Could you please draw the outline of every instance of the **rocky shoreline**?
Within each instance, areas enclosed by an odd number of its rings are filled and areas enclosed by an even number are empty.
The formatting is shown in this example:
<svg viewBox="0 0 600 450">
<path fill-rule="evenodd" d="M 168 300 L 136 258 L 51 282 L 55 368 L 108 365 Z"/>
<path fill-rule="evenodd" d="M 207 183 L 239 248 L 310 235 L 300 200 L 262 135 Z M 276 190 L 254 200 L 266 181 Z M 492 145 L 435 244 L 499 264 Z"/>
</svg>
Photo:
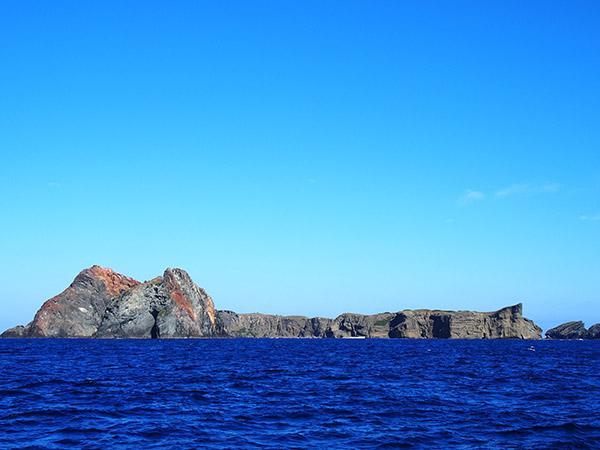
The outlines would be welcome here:
<svg viewBox="0 0 600 450">
<path fill-rule="evenodd" d="M 212 299 L 204 290 L 196 285 L 185 271 L 180 269 L 167 269 L 162 276 L 142 283 L 106 268 L 95 266 L 80 272 L 70 286 L 60 294 L 46 301 L 28 325 L 13 327 L 0 335 L 5 338 L 218 338 L 239 337 L 262 338 L 400 338 L 423 339 L 541 339 L 542 329 L 532 321 L 523 317 L 521 303 L 491 312 L 429 310 L 425 309 L 381 313 L 372 315 L 345 313 L 333 319 L 317 317 L 266 315 L 258 313 L 241 314 L 225 310 L 216 310 Z"/>
</svg>

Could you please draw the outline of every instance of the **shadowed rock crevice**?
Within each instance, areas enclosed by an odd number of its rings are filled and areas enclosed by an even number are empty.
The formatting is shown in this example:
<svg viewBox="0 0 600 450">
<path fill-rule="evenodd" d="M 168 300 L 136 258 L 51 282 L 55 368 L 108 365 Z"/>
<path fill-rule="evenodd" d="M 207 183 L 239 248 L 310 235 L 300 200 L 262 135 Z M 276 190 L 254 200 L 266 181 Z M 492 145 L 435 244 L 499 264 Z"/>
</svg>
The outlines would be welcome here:
<svg viewBox="0 0 600 450">
<path fill-rule="evenodd" d="M 154 319 L 154 323 L 151 330 L 151 339 L 156 339 L 160 338 L 160 332 L 157 319 L 158 317 L 159 312 L 157 310 L 153 310 L 152 313 L 151 313 Z"/>
<path fill-rule="evenodd" d="M 449 315 L 434 315 L 431 317 L 432 323 L 432 333 L 434 338 L 450 338 L 451 334 L 450 330 L 451 328 L 450 322 L 451 318 Z"/>
</svg>

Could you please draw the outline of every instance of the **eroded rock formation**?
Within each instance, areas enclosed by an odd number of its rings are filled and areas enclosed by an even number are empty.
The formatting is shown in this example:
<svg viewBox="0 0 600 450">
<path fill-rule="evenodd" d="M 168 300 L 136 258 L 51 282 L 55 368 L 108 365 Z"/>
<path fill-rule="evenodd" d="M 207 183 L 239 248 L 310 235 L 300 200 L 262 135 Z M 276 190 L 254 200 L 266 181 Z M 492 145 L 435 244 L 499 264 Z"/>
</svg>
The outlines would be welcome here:
<svg viewBox="0 0 600 450">
<path fill-rule="evenodd" d="M 390 338 L 442 338 L 465 339 L 540 339 L 542 330 L 530 320 L 522 317 L 522 303 L 495 311 L 485 313 L 479 312 L 465 311 L 410 310 L 399 312 L 390 323 Z"/>
<path fill-rule="evenodd" d="M 244 314 L 237 314 L 231 311 L 217 311 L 217 332 L 222 337 L 322 337 L 343 338 L 354 337 L 377 338 L 404 338 L 423 339 L 440 338 L 463 339 L 540 339 L 542 330 L 530 320 L 522 317 L 522 305 L 518 304 L 493 312 L 485 313 L 465 311 L 406 310 L 396 313 L 382 313 L 373 315 L 343 314 L 334 319 L 329 319 L 316 317 L 267 315 L 258 313 Z"/>
<path fill-rule="evenodd" d="M 389 338 L 389 323 L 394 314 L 390 313 L 385 313 L 373 315 L 366 315 L 346 313 L 333 319 L 317 317 L 268 315 L 257 313 L 240 314 L 230 311 L 217 311 L 217 327 L 218 335 L 224 337 L 302 338 L 347 338 L 354 337 L 377 338 Z"/>
<path fill-rule="evenodd" d="M 371 315 L 344 313 L 334 319 L 316 317 L 267 315 L 258 313 L 240 314 L 230 311 L 216 311 L 211 297 L 193 282 L 189 275 L 181 269 L 167 269 L 162 276 L 143 283 L 99 266 L 94 266 L 81 272 L 64 292 L 44 303 L 30 324 L 9 329 L 1 337 L 102 338 L 182 338 L 215 337 L 316 338 L 411 338 L 424 339 L 439 338 L 462 339 L 541 339 L 541 329 L 530 320 L 522 317 L 522 304 L 487 313 L 466 311 L 406 310 L 395 313 L 389 312 Z M 600 336 L 600 325 L 586 332 Z"/>
<path fill-rule="evenodd" d="M 108 338 L 154 338 L 211 337 L 215 336 L 215 310 L 211 297 L 194 283 L 186 272 L 180 269 L 167 269 L 162 276 L 146 282 L 127 291 L 112 301 L 104 313 L 98 330 L 95 337 Z"/>
<path fill-rule="evenodd" d="M 110 269 L 95 265 L 80 272 L 68 288 L 60 294 L 46 301 L 38 311 L 32 322 L 25 326 L 19 326 L 10 329 L 3 333 L 2 337 L 92 337 L 97 331 L 104 313 L 109 303 L 122 293 L 139 284 L 136 280 L 117 273 Z"/>
</svg>

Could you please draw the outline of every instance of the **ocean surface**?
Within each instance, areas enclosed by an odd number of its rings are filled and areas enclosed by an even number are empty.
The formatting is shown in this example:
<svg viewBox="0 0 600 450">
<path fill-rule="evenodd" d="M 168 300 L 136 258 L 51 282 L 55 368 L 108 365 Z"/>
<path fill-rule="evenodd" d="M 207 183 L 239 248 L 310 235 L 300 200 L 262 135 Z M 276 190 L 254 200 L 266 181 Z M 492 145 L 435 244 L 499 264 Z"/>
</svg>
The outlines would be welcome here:
<svg viewBox="0 0 600 450">
<path fill-rule="evenodd" d="M 4 339 L 0 341 L 0 449 L 237 449 L 252 448 L 287 449 L 391 449 L 395 448 L 496 449 L 600 449 L 600 341 L 586 341 L 322 340 L 278 339 L 148 340 L 26 340 Z"/>
</svg>

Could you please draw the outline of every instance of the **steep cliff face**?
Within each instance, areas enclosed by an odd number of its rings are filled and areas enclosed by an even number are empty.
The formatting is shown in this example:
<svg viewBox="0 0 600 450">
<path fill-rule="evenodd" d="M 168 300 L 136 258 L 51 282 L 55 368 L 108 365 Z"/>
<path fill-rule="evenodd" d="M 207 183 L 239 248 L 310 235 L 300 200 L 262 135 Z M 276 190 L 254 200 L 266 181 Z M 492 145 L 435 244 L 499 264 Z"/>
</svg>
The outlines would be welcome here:
<svg viewBox="0 0 600 450">
<path fill-rule="evenodd" d="M 106 309 L 95 337 L 106 338 L 158 338 L 215 337 L 215 313 L 213 301 L 208 294 L 194 283 L 186 272 L 180 269 L 167 269 L 162 276 L 137 286 L 114 299 Z"/>
<path fill-rule="evenodd" d="M 219 336 L 224 337 L 246 337 L 269 338 L 294 338 L 323 337 L 326 329 L 331 319 L 315 318 L 310 318 L 302 316 L 289 316 L 269 315 L 258 313 L 238 314 L 231 311 L 217 311 L 217 331 Z"/>
<path fill-rule="evenodd" d="M 350 313 L 344 313 L 335 318 L 330 325 L 326 337 L 343 338 L 359 337 L 372 338 L 389 338 L 390 323 L 395 314 L 383 313 L 372 315 L 365 315 Z"/>
<path fill-rule="evenodd" d="M 16 327 L 6 332 L 7 336 L 22 337 L 91 337 L 97 330 L 105 310 L 110 301 L 128 289 L 139 284 L 136 280 L 117 273 L 110 269 L 95 265 L 80 272 L 69 287 L 60 294 L 46 301 L 38 311 L 31 323 L 24 327 Z"/>
<path fill-rule="evenodd" d="M 545 334 L 548 339 L 576 340 L 582 339 L 600 339 L 600 324 L 596 324 L 587 329 L 582 321 L 571 321 L 560 325 L 547 331 Z"/>
<path fill-rule="evenodd" d="M 217 325 L 218 335 L 224 337 L 253 337 L 276 338 L 346 338 L 355 337 L 388 338 L 389 324 L 393 314 L 387 313 L 372 315 L 365 315 L 346 313 L 332 319 L 317 317 L 268 315 L 259 313 L 239 314 L 229 311 L 217 311 Z"/>
<path fill-rule="evenodd" d="M 467 311 L 407 310 L 398 313 L 392 320 L 390 324 L 390 338 L 440 338 L 463 339 L 540 339 L 542 330 L 530 320 L 522 317 L 522 303 L 514 306 L 503 308 L 497 311 L 486 313 Z"/>
</svg>

